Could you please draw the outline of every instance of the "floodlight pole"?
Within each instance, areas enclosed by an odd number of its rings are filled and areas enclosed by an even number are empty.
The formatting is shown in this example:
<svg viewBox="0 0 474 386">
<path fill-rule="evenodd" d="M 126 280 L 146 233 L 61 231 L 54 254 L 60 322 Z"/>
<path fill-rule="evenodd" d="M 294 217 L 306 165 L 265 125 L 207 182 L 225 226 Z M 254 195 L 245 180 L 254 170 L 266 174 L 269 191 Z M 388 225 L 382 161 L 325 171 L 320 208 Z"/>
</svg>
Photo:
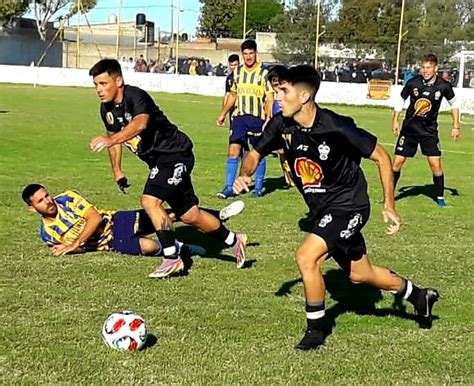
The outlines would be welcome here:
<svg viewBox="0 0 474 386">
<path fill-rule="evenodd" d="M 317 0 L 317 5 L 316 24 L 316 32 L 315 47 L 314 66 L 317 70 L 318 64 L 318 59 L 319 45 L 319 41 L 320 33 L 319 35 L 320 19 L 320 0 Z"/>
<path fill-rule="evenodd" d="M 176 55 L 175 74 L 178 75 L 179 73 L 179 36 L 180 20 L 181 4 L 181 0 L 178 0 L 177 17 L 177 25 L 176 44 Z"/>
<path fill-rule="evenodd" d="M 117 61 L 119 58 L 120 38 L 121 23 L 122 7 L 122 0 L 118 0 L 118 10 L 117 27 L 116 46 L 115 54 Z"/>
<path fill-rule="evenodd" d="M 246 28 L 247 14 L 247 0 L 244 0 L 243 11 L 243 34 L 242 39 L 245 40 L 247 32 Z"/>
<path fill-rule="evenodd" d="M 395 85 L 398 85 L 398 78 L 400 59 L 401 43 L 403 35 L 402 31 L 403 29 L 404 10 L 405 6 L 405 0 L 402 0 L 401 12 L 399 30 L 398 42 L 397 53 L 396 63 L 395 80 Z"/>
<path fill-rule="evenodd" d="M 76 4 L 77 14 L 77 20 L 76 41 L 76 68 L 79 68 L 80 62 L 80 29 L 81 11 L 82 5 L 81 0 L 77 0 Z"/>
<path fill-rule="evenodd" d="M 170 59 L 172 56 L 172 52 L 174 40 L 174 0 L 171 0 L 171 4 L 170 5 L 171 9 L 170 16 L 170 25 L 171 35 L 169 43 L 170 51 Z"/>
</svg>

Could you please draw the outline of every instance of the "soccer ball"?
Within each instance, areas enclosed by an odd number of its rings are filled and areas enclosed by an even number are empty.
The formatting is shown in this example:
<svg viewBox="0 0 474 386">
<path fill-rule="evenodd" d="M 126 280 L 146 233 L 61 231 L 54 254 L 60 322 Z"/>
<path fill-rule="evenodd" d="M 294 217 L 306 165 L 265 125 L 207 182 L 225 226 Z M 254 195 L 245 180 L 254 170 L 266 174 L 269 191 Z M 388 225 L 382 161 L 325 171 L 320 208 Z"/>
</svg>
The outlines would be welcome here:
<svg viewBox="0 0 474 386">
<path fill-rule="evenodd" d="M 147 338 L 147 328 L 144 319 L 132 311 L 121 311 L 110 315 L 103 324 L 102 333 L 103 339 L 107 346 L 119 351 L 136 351 L 142 348 Z"/>
</svg>

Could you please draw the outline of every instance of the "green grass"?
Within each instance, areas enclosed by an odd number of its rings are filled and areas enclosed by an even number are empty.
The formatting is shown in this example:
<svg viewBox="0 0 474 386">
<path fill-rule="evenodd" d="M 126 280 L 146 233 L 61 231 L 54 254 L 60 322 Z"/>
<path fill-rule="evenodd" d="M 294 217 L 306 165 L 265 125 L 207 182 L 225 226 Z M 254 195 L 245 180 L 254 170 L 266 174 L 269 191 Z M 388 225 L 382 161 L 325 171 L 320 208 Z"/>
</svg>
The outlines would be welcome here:
<svg viewBox="0 0 474 386">
<path fill-rule="evenodd" d="M 397 203 L 404 224 L 396 237 L 385 236 L 380 214 L 381 192 L 375 165 L 364 161 L 372 203 L 372 220 L 364 229 L 372 260 L 413 279 L 416 283 L 438 287 L 443 297 L 434 310 L 439 318 L 431 331 L 420 330 L 412 319 L 394 314 L 391 295 L 350 285 L 331 260 L 325 266 L 328 282 L 327 307 L 336 324 L 324 350 L 303 354 L 293 349 L 305 326 L 303 289 L 293 255 L 304 236 L 297 224 L 307 211 L 297 191 L 276 190 L 257 201 L 245 195 L 246 211 L 229 223 L 232 229 L 246 231 L 251 239 L 247 257 L 254 262 L 250 269 L 239 270 L 224 256 L 195 259 L 189 276 L 160 281 L 146 279 L 157 262 L 150 258 L 132 258 L 110 252 L 54 258 L 38 238 L 38 217 L 28 213 L 19 196 L 25 184 L 39 180 L 55 193 L 74 187 L 99 207 L 117 209 L 136 208 L 147 171 L 145 165 L 127 153 L 122 165 L 133 186 L 129 195 L 121 195 L 114 183 L 106 154 L 91 153 L 87 147 L 91 138 L 104 132 L 98 114 L 98 104 L 93 89 L 0 85 L 0 203 L 1 305 L 2 310 L 0 367 L 2 383 L 80 383 L 315 384 L 473 383 L 474 344 L 473 239 L 473 182 L 474 132 L 473 117 L 466 117 L 459 144 L 449 140 L 450 116 L 443 113 L 440 118 L 446 185 L 459 193 L 446 196 L 450 208 L 440 209 L 419 188 Z M 192 177 L 202 205 L 218 208 L 224 204 L 214 196 L 222 187 L 226 154 L 227 130 L 215 126 L 221 99 L 187 95 L 155 94 L 159 106 L 194 140 L 197 163 Z M 143 352 L 132 354 L 117 353 L 107 348 L 100 339 L 101 324 L 110 313 L 123 309 L 137 310 L 147 321 L 150 332 L 158 338 L 157 343 Z M 381 143 L 393 144 L 389 109 L 361 107 L 333 106 L 337 112 L 354 116 L 359 125 L 377 134 Z M 399 187 L 431 185 L 431 176 L 425 159 L 419 155 L 405 166 Z M 269 186 L 275 186 L 281 174 L 277 160 L 270 157 L 268 171 Z M 209 239 L 186 227 L 177 228 L 181 239 L 191 238 L 208 245 Z M 346 305 L 351 305 L 357 310 L 348 312 Z"/>
</svg>

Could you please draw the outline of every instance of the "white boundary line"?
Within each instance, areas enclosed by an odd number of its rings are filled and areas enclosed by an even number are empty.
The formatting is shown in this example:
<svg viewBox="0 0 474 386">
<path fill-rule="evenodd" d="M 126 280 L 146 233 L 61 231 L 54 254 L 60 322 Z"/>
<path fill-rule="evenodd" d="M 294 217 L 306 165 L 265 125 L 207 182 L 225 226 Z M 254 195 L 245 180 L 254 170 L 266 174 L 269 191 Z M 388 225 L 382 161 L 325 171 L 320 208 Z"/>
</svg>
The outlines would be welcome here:
<svg viewBox="0 0 474 386">
<path fill-rule="evenodd" d="M 446 150 L 442 149 L 442 152 L 445 153 L 463 154 L 464 155 L 474 155 L 474 153 L 470 152 L 459 151 L 453 150 Z M 382 145 L 387 146 L 395 146 L 395 143 L 390 143 L 378 142 Z"/>
</svg>

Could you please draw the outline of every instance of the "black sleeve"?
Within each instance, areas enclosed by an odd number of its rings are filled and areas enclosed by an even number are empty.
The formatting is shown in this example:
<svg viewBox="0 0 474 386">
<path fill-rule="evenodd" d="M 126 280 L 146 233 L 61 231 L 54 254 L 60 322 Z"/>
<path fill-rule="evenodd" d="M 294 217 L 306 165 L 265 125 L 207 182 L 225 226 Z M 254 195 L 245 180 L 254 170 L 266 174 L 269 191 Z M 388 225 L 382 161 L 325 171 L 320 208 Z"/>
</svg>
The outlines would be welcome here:
<svg viewBox="0 0 474 386">
<path fill-rule="evenodd" d="M 133 118 L 134 117 L 140 114 L 147 114 L 153 116 L 156 110 L 156 106 L 153 100 L 149 94 L 143 90 L 137 88 L 135 92 L 130 96 L 128 106 L 130 112 Z"/>
<path fill-rule="evenodd" d="M 231 92 L 231 88 L 234 81 L 233 74 L 234 73 L 230 74 L 226 77 L 225 93 L 226 92 L 227 93 Z"/>
<path fill-rule="evenodd" d="M 112 125 L 107 122 L 107 113 L 105 108 L 103 104 L 101 104 L 100 108 L 100 112 L 101 118 L 104 124 L 105 129 L 109 132 L 113 132 L 115 131 Z"/>
<path fill-rule="evenodd" d="M 410 80 L 404 87 L 401 92 L 401 97 L 405 100 L 410 96 L 412 89 L 412 83 Z"/>
<path fill-rule="evenodd" d="M 352 118 L 346 117 L 339 117 L 339 127 L 343 135 L 348 142 L 352 147 L 361 157 L 366 158 L 370 158 L 376 146 L 377 142 L 377 138 L 373 135 L 367 131 L 361 128 L 357 127 L 355 123 Z"/>
<path fill-rule="evenodd" d="M 281 114 L 276 114 L 267 124 L 262 135 L 262 137 L 254 149 L 264 157 L 273 151 L 280 149 L 284 147 L 284 142 L 282 137 L 282 133 L 284 128 L 284 123 Z"/>
<path fill-rule="evenodd" d="M 443 94 L 446 99 L 447 100 L 449 101 L 453 99 L 455 96 L 452 85 L 448 82 L 446 82 L 444 87 Z"/>
</svg>

